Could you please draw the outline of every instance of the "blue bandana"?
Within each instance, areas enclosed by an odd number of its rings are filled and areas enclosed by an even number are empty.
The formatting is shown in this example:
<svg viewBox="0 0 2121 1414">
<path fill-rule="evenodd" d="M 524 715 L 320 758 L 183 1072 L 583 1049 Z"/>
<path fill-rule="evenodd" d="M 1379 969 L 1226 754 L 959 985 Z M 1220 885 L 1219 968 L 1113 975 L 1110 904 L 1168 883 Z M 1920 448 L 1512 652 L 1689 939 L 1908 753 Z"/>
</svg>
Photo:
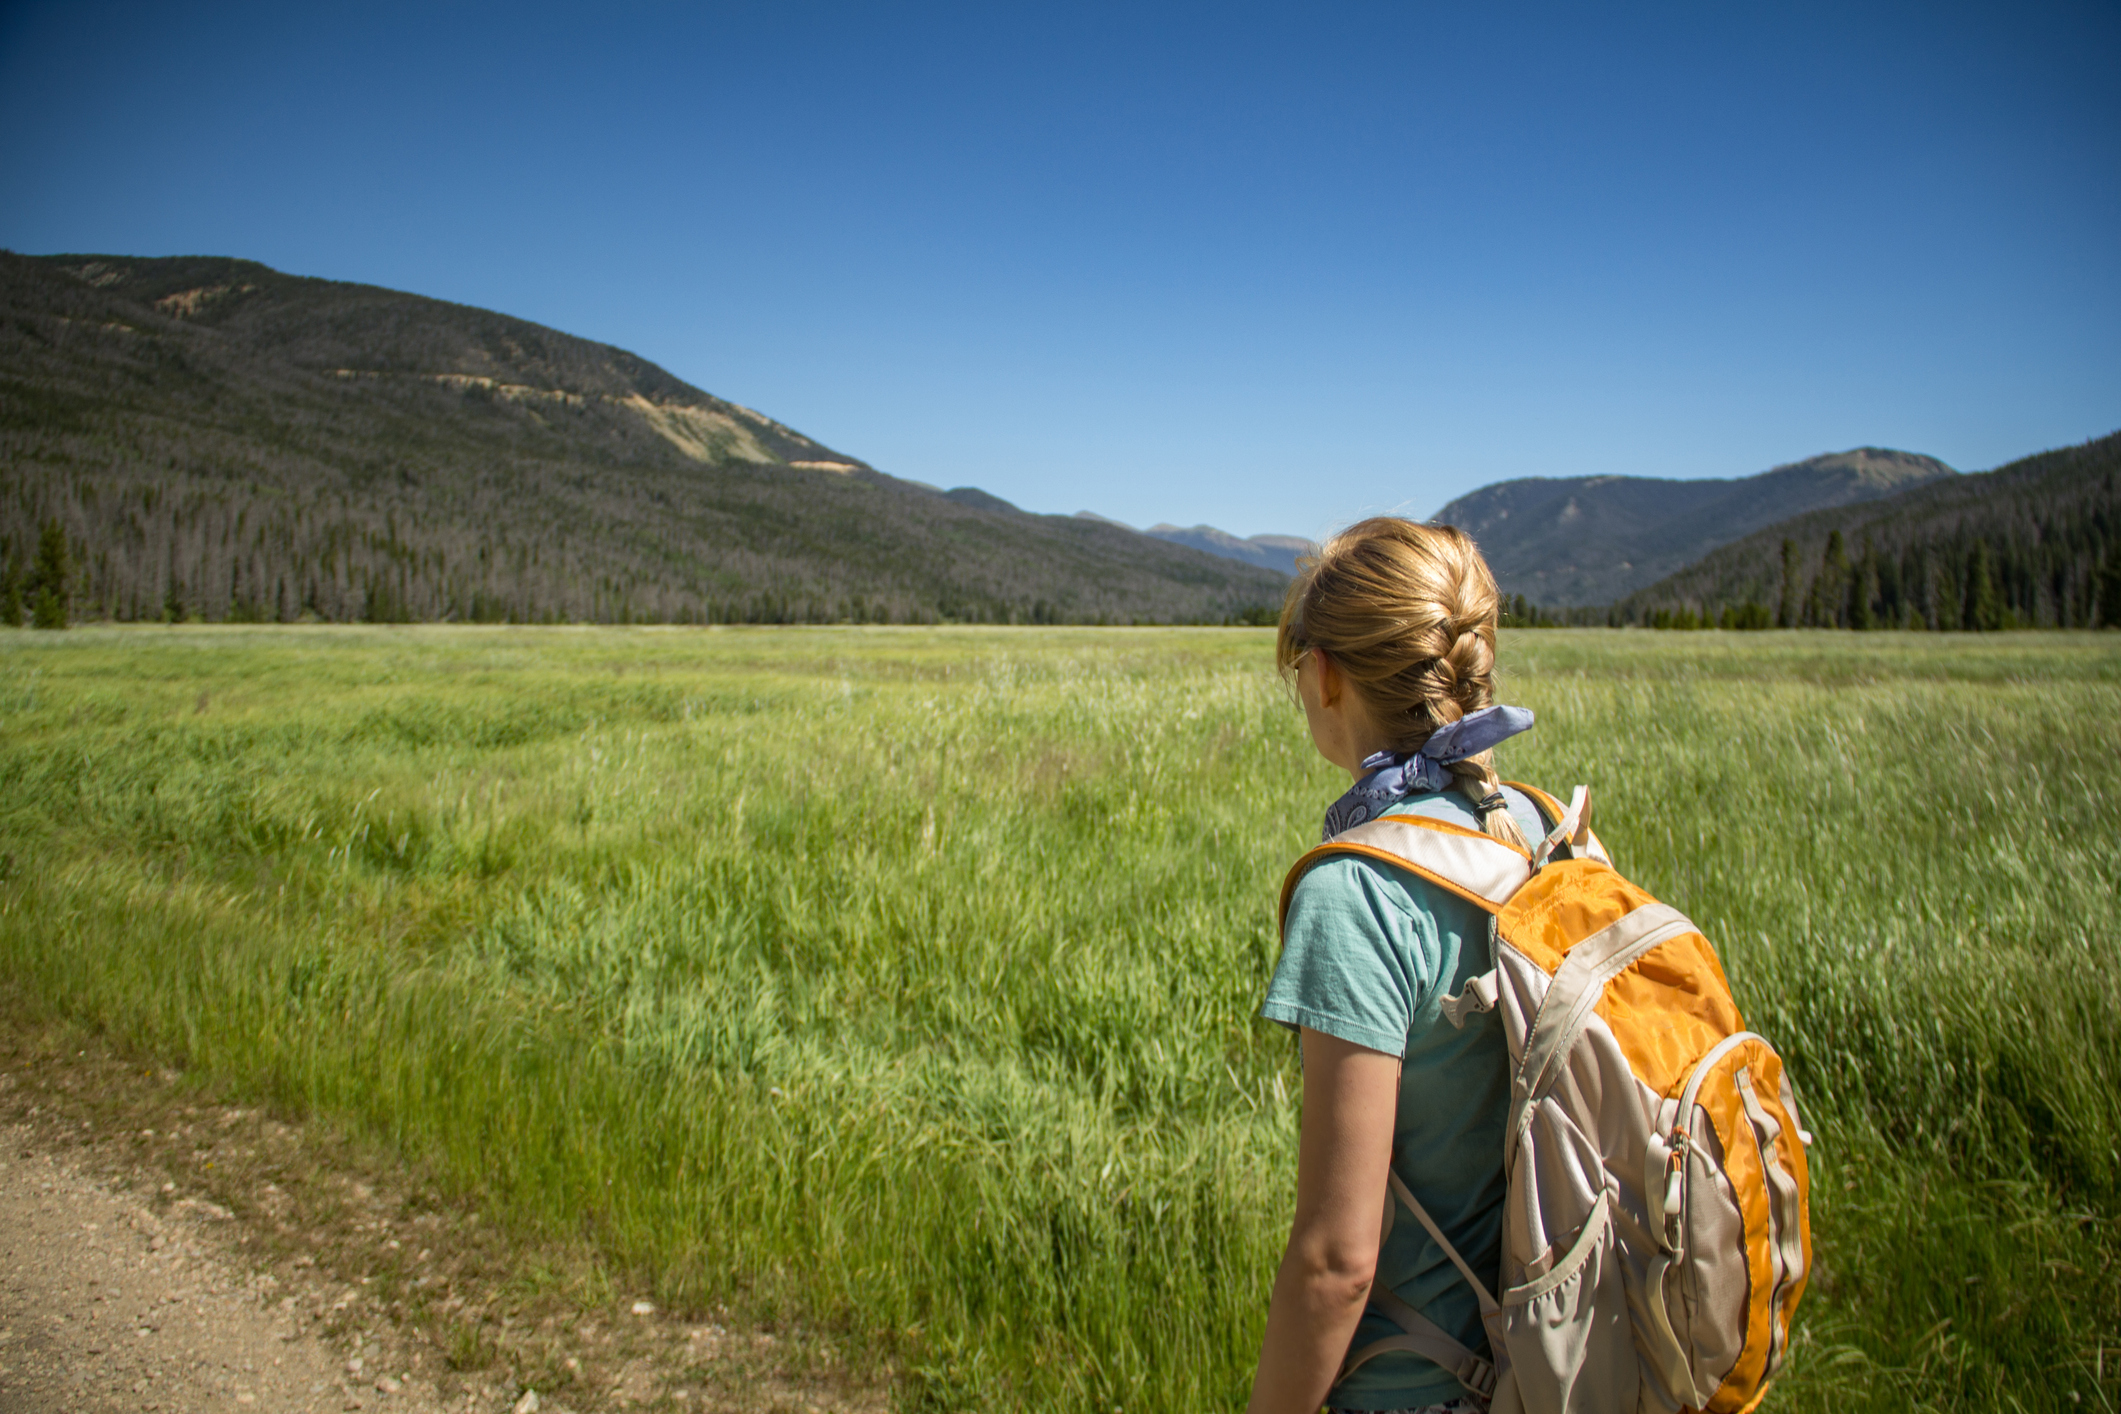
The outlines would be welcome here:
<svg viewBox="0 0 2121 1414">
<path fill-rule="evenodd" d="M 1533 727 L 1534 715 L 1530 710 L 1497 704 L 1472 713 L 1435 731 L 1415 753 L 1379 751 L 1359 763 L 1368 773 L 1327 810 L 1321 835 L 1326 840 L 1382 814 L 1389 806 L 1410 794 L 1443 790 L 1454 780 L 1447 766 L 1487 750 L 1499 742 Z"/>
</svg>

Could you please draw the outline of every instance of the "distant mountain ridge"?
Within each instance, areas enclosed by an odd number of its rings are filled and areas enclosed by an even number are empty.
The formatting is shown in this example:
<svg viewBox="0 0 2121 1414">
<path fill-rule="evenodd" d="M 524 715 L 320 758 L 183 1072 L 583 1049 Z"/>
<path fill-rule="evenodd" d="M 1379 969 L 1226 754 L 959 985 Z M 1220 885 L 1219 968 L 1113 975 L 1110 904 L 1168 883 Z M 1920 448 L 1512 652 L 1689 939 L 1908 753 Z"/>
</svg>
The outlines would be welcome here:
<svg viewBox="0 0 2121 1414">
<path fill-rule="evenodd" d="M 1463 528 L 1478 542 L 1503 591 L 1547 606 L 1607 604 L 1665 577 L 1721 546 L 1793 515 L 1886 497 L 1959 473 L 1933 456 L 1867 447 L 1811 458 L 1746 478 L 1679 480 L 1634 477 L 1530 478 L 1494 483 L 1451 501 L 1431 519 Z"/>
<path fill-rule="evenodd" d="M 1297 573 L 1299 558 L 1314 553 L 1317 546 L 1301 537 L 1278 535 L 1259 535 L 1241 538 L 1205 524 L 1188 527 L 1159 523 L 1148 528 L 1143 534 L 1171 543 L 1185 545 L 1213 554 L 1261 566 L 1292 577 Z"/>
<path fill-rule="evenodd" d="M 61 521 L 82 567 L 75 612 L 93 617 L 710 621 L 1216 622 L 1278 604 L 1285 581 L 1270 571 L 1069 516 L 1026 515 L 983 493 L 946 493 L 886 475 L 763 414 L 701 391 L 629 352 L 492 312 L 381 288 L 286 275 L 254 262 L 214 257 L 23 256 L 0 254 L 0 561 L 19 566 L 47 518 Z"/>
<path fill-rule="evenodd" d="M 1299 559 L 1316 551 L 1316 544 L 1301 537 L 1265 534 L 1242 538 L 1205 524 L 1185 528 L 1162 522 L 1143 531 L 1096 512 L 1084 510 L 1075 513 L 1077 519 L 1121 529 L 1130 533 L 1196 549 L 1212 555 L 1260 567 L 1294 578 Z M 958 487 L 942 494 L 959 504 L 1011 514 L 1032 515 L 1004 499 L 976 487 Z"/>
</svg>

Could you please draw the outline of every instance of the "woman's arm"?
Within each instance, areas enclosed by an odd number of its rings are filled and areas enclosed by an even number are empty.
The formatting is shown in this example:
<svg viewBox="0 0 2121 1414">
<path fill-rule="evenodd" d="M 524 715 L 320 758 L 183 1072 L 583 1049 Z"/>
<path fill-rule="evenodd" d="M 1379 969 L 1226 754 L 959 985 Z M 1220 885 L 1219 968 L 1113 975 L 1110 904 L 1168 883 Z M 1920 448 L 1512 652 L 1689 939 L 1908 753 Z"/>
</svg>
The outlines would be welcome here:
<svg viewBox="0 0 2121 1414">
<path fill-rule="evenodd" d="M 1344 1357 L 1369 1294 L 1378 1253 L 1399 1086 L 1400 1059 L 1305 1027 L 1301 1033 L 1304 1073 L 1297 1204 L 1290 1239 L 1274 1284 L 1264 1343 L 1247 1414 L 1317 1414 Z"/>
</svg>

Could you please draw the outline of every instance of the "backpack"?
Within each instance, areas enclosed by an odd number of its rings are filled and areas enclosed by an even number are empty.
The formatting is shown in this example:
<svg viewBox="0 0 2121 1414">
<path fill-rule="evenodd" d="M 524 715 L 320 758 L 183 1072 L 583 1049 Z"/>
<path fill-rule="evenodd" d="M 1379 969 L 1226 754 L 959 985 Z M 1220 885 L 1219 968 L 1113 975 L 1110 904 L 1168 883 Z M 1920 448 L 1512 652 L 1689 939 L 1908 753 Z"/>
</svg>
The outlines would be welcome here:
<svg viewBox="0 0 2121 1414">
<path fill-rule="evenodd" d="M 1499 1288 L 1491 1289 L 1450 1244 L 1395 1170 L 1388 1175 L 1387 1231 L 1404 1205 L 1476 1292 L 1493 1359 L 1480 1358 L 1387 1289 L 1373 1289 L 1370 1305 L 1404 1332 L 1350 1350 L 1341 1375 L 1390 1350 L 1413 1351 L 1455 1374 L 1475 1403 L 1498 1414 L 1591 1414 L 1691 1410 L 1736 1414 L 1756 1408 L 1787 1352 L 1791 1321 L 1811 1267 L 1806 1144 L 1792 1084 L 1770 1043 L 1745 1027 L 1713 947 L 1691 921 L 1622 877 L 1589 827 L 1589 790 L 1579 785 L 1567 807 L 1545 793 L 1510 781 L 1537 804 L 1549 831 L 1530 854 L 1478 831 L 1434 819 L 1386 815 L 1346 830 L 1297 860 L 1281 892 L 1284 921 L 1296 882 L 1321 859 L 1354 853 L 1406 868 L 1492 915 L 1495 966 L 1443 1001 L 1444 1017 L 1459 1027 L 1475 1012 L 1499 1012 L 1514 1073 L 1503 1159 L 1506 1187 Z"/>
</svg>

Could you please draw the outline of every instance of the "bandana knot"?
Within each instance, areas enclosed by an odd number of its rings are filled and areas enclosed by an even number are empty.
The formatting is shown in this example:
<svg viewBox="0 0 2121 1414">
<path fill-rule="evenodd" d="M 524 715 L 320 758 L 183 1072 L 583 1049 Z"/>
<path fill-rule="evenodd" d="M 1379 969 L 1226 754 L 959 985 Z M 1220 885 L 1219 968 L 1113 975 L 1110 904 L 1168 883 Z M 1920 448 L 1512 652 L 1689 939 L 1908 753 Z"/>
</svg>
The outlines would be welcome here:
<svg viewBox="0 0 2121 1414">
<path fill-rule="evenodd" d="M 1321 839 L 1326 840 L 1384 813 L 1389 806 L 1409 794 L 1444 790 L 1451 782 L 1450 764 L 1472 757 L 1534 726 L 1534 713 L 1515 706 L 1495 705 L 1474 712 L 1437 730 L 1414 752 L 1379 751 L 1359 763 L 1367 773 L 1326 811 Z"/>
</svg>

